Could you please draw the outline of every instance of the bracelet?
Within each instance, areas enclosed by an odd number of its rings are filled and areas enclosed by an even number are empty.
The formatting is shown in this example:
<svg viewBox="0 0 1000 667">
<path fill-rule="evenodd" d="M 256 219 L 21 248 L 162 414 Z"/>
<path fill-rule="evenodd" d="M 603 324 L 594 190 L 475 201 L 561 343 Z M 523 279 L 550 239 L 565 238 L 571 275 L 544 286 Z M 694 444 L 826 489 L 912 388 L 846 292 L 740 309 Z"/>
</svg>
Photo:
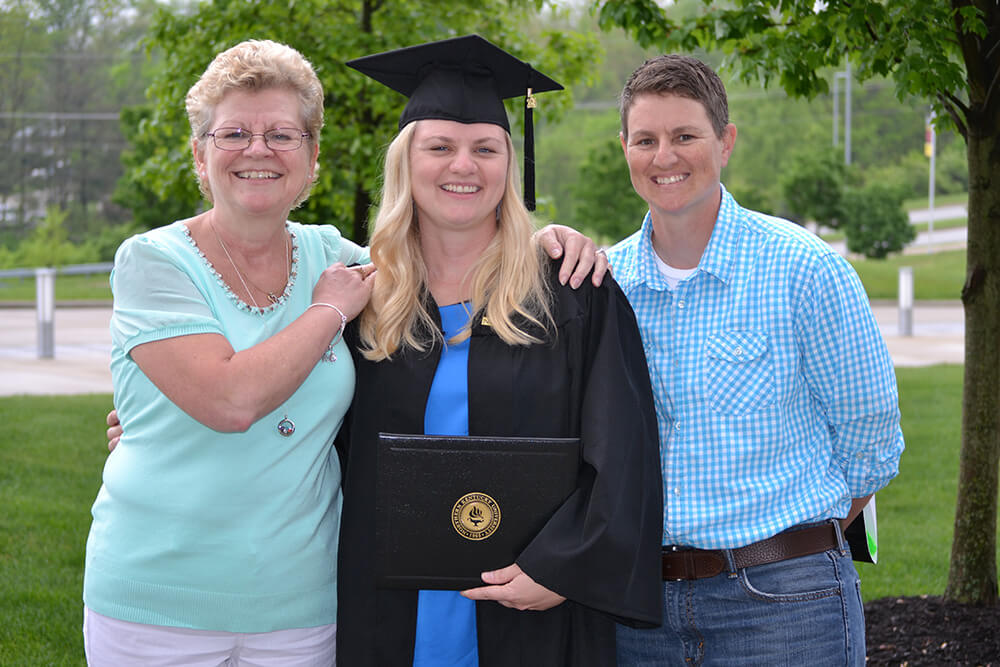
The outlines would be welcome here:
<svg viewBox="0 0 1000 667">
<path fill-rule="evenodd" d="M 330 303 L 322 302 L 314 302 L 307 307 L 307 310 L 316 307 L 327 307 L 333 309 L 339 314 L 341 321 L 338 330 L 335 334 L 329 345 L 332 347 L 340 340 L 347 324 L 347 317 L 339 307 Z"/>
</svg>

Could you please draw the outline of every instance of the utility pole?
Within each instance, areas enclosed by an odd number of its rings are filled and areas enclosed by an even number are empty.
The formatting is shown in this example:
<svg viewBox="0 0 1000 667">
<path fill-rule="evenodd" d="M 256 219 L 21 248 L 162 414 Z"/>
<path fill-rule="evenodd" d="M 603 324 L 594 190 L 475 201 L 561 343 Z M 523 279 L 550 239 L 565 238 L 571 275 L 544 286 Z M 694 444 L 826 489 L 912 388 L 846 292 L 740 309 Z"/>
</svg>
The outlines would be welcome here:
<svg viewBox="0 0 1000 667">
<path fill-rule="evenodd" d="M 930 160 L 929 171 L 928 202 L 929 213 L 928 224 L 928 242 L 933 233 L 933 229 L 935 213 L 934 206 L 935 189 L 936 153 L 936 132 L 933 125 L 936 114 L 932 108 L 927 116 L 925 134 L 925 145 L 924 149 L 925 155 Z"/>
<path fill-rule="evenodd" d="M 833 129 L 832 134 L 834 147 L 838 146 L 839 114 L 839 85 L 842 78 L 844 81 L 844 126 L 845 145 L 844 150 L 844 160 L 847 165 L 851 165 L 851 123 L 852 119 L 851 84 L 851 67 L 848 59 L 844 72 L 835 72 L 833 83 Z"/>
<path fill-rule="evenodd" d="M 849 59 L 846 62 L 844 78 L 845 78 L 845 164 L 851 165 L 852 111 L 852 82 L 851 67 Z"/>
<path fill-rule="evenodd" d="M 839 128 L 839 85 L 841 73 L 834 73 L 833 81 L 832 118 L 832 144 L 835 149 L 839 144 L 838 136 Z"/>
</svg>

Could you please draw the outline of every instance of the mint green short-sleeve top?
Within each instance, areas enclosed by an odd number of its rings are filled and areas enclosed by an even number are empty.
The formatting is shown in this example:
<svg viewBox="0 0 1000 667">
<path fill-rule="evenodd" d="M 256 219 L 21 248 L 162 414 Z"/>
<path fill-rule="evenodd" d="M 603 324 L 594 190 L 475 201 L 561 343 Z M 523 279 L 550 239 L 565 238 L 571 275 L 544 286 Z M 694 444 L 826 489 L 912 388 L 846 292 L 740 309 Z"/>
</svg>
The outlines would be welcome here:
<svg viewBox="0 0 1000 667">
<path fill-rule="evenodd" d="M 252 309 L 235 296 L 195 245 L 183 220 L 130 238 L 118 251 L 112 276 L 114 307 L 111 324 L 114 401 L 125 431 L 120 443 L 107 459 L 87 544 L 84 601 L 90 609 L 107 616 L 132 622 L 234 632 L 261 632 L 336 623 L 336 557 L 341 499 L 341 472 L 333 441 L 353 394 L 355 377 L 350 353 L 339 340 L 285 404 L 241 433 L 219 433 L 194 420 L 163 395 L 131 360 L 130 350 L 142 343 L 191 334 L 216 333 L 225 336 L 236 351 L 249 348 L 286 327 L 307 309 L 319 274 L 334 261 L 349 264 L 368 261 L 367 250 L 341 238 L 335 227 L 286 223 L 292 239 L 291 277 L 278 302 L 263 309 Z M 296 424 L 289 438 L 278 433 L 277 424 L 286 416 Z"/>
</svg>

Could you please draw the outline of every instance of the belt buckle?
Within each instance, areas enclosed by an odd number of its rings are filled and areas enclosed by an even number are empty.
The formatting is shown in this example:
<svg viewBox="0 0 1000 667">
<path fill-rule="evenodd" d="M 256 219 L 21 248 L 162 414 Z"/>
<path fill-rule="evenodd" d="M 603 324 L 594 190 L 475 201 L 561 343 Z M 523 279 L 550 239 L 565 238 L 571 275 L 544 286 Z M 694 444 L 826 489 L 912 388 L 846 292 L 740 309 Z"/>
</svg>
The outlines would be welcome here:
<svg viewBox="0 0 1000 667">
<path fill-rule="evenodd" d="M 691 580 L 691 575 L 684 577 L 686 576 L 665 577 L 664 579 L 668 581 L 678 581 Z M 671 545 L 670 550 L 672 554 L 678 554 L 684 552 L 688 552 L 691 550 L 681 549 L 676 545 Z M 690 565 L 690 557 L 685 557 L 684 560 L 686 568 L 690 571 L 693 568 L 686 567 Z"/>
</svg>

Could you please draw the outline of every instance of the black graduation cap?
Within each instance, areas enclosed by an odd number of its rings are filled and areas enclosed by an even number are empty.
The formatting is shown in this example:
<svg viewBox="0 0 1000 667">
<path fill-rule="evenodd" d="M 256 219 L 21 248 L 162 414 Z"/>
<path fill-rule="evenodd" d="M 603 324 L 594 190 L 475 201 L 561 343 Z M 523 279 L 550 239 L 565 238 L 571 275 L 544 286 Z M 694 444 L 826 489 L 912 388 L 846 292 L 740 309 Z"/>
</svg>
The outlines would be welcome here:
<svg viewBox="0 0 1000 667">
<path fill-rule="evenodd" d="M 525 95 L 524 180 L 524 197 L 528 210 L 534 210 L 534 146 L 532 110 L 535 104 L 533 93 L 564 89 L 560 84 L 478 35 L 468 35 L 394 50 L 351 60 L 345 64 L 410 98 L 399 120 L 400 129 L 416 119 L 441 119 L 469 123 L 490 123 L 502 126 L 509 134 L 510 130 L 503 99 Z"/>
</svg>

